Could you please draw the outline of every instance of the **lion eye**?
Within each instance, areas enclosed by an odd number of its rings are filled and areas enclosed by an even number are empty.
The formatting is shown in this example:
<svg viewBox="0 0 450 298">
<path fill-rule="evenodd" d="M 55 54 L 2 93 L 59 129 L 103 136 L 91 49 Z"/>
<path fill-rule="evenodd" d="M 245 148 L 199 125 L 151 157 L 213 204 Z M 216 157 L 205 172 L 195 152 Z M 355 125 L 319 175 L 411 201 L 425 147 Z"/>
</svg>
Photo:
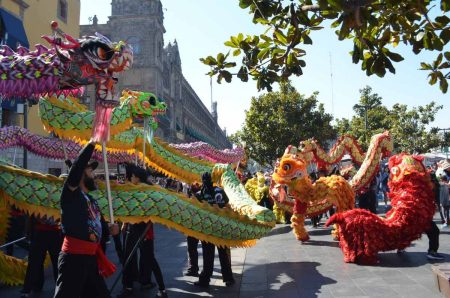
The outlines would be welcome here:
<svg viewBox="0 0 450 298">
<path fill-rule="evenodd" d="M 391 173 L 394 175 L 397 175 L 399 171 L 398 167 L 394 167 L 391 169 Z"/>
<path fill-rule="evenodd" d="M 291 169 L 291 165 L 290 164 L 286 164 L 284 165 L 283 166 L 283 170 L 288 171 Z"/>
</svg>

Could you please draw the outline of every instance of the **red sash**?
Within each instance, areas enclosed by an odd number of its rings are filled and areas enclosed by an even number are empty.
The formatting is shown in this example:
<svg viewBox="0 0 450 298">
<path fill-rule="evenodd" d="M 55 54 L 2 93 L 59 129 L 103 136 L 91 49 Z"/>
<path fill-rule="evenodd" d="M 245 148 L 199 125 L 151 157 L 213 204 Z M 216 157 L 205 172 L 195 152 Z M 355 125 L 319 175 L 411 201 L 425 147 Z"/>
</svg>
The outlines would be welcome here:
<svg viewBox="0 0 450 298">
<path fill-rule="evenodd" d="M 154 238 L 153 224 L 151 222 L 150 225 L 151 225 L 147 231 L 145 238 L 147 240 L 153 240 Z"/>
<path fill-rule="evenodd" d="M 65 235 L 63 244 L 61 250 L 66 253 L 73 254 L 96 255 L 97 262 L 100 275 L 107 277 L 111 275 L 115 272 L 116 268 L 114 264 L 108 260 L 101 247 L 100 243 L 91 242 L 82 240 Z"/>
</svg>

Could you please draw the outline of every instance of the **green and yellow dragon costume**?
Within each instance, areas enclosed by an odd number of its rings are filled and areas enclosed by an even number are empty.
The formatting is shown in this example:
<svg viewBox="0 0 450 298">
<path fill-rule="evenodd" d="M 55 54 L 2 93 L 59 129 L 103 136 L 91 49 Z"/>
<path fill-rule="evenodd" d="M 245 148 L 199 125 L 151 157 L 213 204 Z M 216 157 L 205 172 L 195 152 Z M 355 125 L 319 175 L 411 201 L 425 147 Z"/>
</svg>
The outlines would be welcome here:
<svg viewBox="0 0 450 298">
<path fill-rule="evenodd" d="M 144 92 L 124 91 L 121 98 L 121 105 L 113 110 L 110 129 L 112 137 L 107 144 L 109 152 L 125 150 L 132 154 L 137 154 L 149 166 L 169 176 L 188 183 L 200 181 L 202 172 L 211 172 L 214 180 L 223 187 L 230 200 L 230 208 L 220 209 L 157 186 L 124 184 L 111 186 L 114 215 L 118 220 L 127 223 L 136 223 L 149 220 L 166 225 L 188 235 L 222 246 L 236 246 L 247 247 L 255 244 L 256 240 L 267 234 L 275 224 L 275 218 L 271 211 L 258 205 L 247 193 L 230 166 L 226 164 L 216 164 L 187 156 L 170 147 L 165 143 L 144 133 L 142 129 L 131 125 L 135 116 L 150 117 L 165 111 L 165 105 L 153 94 Z M 0 161 L 0 208 L 4 215 L 8 214 L 8 206 L 14 205 L 21 210 L 33 215 L 52 217 L 56 219 L 60 218 L 59 201 L 63 178 L 28 171 Z M 40 115 L 45 128 L 63 138 L 69 138 L 83 144 L 90 138 L 94 113 L 85 109 L 73 99 L 51 97 L 41 99 L 39 103 Z M 23 261 L 7 256 L 0 252 L 0 281 L 7 284 L 19 284 L 23 281 L 26 265 Z M 104 184 L 99 183 L 99 190 L 90 193 L 97 199 L 104 215 L 109 214 Z M 3 215 L 0 220 L 0 242 L 4 242 L 7 227 L 8 217 Z M 146 142 L 145 157 L 142 144 Z M 156 127 L 154 121 L 150 121 L 150 126 Z"/>
</svg>

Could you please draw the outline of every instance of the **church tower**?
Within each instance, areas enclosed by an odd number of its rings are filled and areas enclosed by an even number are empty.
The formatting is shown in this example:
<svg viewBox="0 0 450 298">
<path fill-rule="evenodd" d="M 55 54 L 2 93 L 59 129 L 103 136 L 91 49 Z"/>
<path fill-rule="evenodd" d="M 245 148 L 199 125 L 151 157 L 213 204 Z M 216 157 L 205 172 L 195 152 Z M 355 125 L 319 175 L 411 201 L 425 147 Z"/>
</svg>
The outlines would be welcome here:
<svg viewBox="0 0 450 298">
<path fill-rule="evenodd" d="M 146 90 L 158 93 L 161 89 L 162 83 L 159 78 L 162 77 L 163 68 L 162 59 L 164 43 L 163 37 L 165 30 L 163 23 L 164 15 L 163 17 L 162 3 L 158 0 L 112 0 L 112 13 L 108 22 L 112 30 L 112 40 L 126 40 L 133 46 L 134 56 L 134 63 L 130 73 L 123 83 L 125 88 L 134 88 L 134 86 L 144 86 Z"/>
<path fill-rule="evenodd" d="M 132 68 L 123 73 L 118 74 L 118 83 L 115 88 L 118 92 L 124 89 L 139 90 L 152 92 L 159 97 L 164 99 L 168 108 L 165 116 L 159 116 L 159 127 L 156 132 L 156 136 L 160 137 L 169 142 L 177 142 L 206 141 L 219 147 L 230 147 L 231 145 L 217 123 L 217 119 L 213 117 L 183 75 L 181 65 L 180 54 L 177 41 L 169 42 L 164 48 L 164 32 L 165 34 L 163 8 L 160 0 L 111 0 L 111 16 L 106 24 L 100 24 L 96 21 L 92 24 L 80 26 L 81 35 L 92 35 L 97 31 L 114 41 L 125 40 L 133 47 L 134 59 Z M 93 88 L 89 87 L 86 93 L 84 102 L 94 107 L 94 103 L 90 99 L 95 97 Z"/>
</svg>

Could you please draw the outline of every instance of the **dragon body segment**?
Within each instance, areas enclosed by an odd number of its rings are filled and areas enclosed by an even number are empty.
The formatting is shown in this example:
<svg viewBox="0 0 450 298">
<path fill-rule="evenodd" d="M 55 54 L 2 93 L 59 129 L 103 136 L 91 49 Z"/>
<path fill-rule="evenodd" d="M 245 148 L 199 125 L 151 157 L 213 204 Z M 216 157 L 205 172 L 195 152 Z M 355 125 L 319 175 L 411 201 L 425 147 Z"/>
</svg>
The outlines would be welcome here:
<svg viewBox="0 0 450 298">
<path fill-rule="evenodd" d="M 345 154 L 348 153 L 354 162 L 361 167 L 359 169 L 349 182 L 356 193 L 364 192 L 378 171 L 379 160 L 389 156 L 393 149 L 393 142 L 388 131 L 372 136 L 369 146 L 368 151 L 364 153 L 354 138 L 347 135 L 341 136 L 333 146 L 331 150 L 327 153 L 321 147 L 316 140 L 309 140 L 300 142 L 299 149 L 299 155 L 308 162 L 316 162 L 319 167 L 331 167 L 332 165 L 340 162 Z"/>
<path fill-rule="evenodd" d="M 378 260 L 377 256 L 378 252 L 398 249 L 402 250 L 409 246 L 411 242 L 419 238 L 430 226 L 435 210 L 433 187 L 430 177 L 422 163 L 421 158 L 406 154 L 401 154 L 390 157 L 389 166 L 391 174 L 389 184 L 392 209 L 386 215 L 386 219 L 362 209 L 356 209 L 334 215 L 327 221 L 326 225 L 336 224 L 340 227 L 339 232 L 339 242 L 344 254 L 344 261 L 362 264 L 376 264 Z"/>
</svg>

